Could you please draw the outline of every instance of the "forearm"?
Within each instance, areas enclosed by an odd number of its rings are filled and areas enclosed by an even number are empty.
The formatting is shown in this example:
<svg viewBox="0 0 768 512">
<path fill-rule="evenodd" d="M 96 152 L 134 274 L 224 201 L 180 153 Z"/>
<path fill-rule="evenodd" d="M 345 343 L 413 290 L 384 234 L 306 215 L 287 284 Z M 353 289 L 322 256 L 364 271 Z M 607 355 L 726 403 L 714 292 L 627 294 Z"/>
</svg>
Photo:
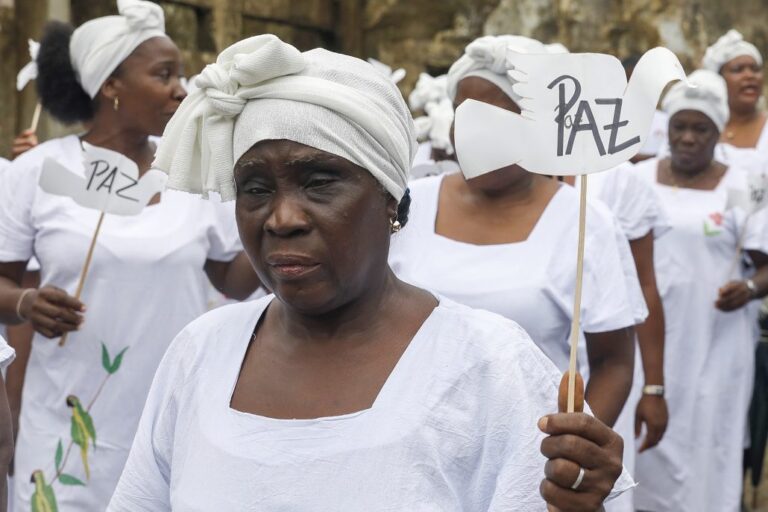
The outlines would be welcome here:
<svg viewBox="0 0 768 512">
<path fill-rule="evenodd" d="M 261 284 L 246 254 L 242 251 L 231 262 L 220 262 L 208 260 L 205 266 L 205 270 L 211 282 L 216 289 L 228 297 L 238 300 L 242 300 L 246 299 L 258 289 Z"/>
<path fill-rule="evenodd" d="M 650 290 L 643 290 L 649 313 L 645 323 L 636 326 L 638 341 L 643 368 L 645 384 L 664 385 L 664 368 L 665 321 L 662 301 L 655 286 Z"/>
<path fill-rule="evenodd" d="M 633 364 L 622 361 L 611 362 L 608 358 L 604 363 L 597 366 L 590 364 L 590 370 L 589 381 L 586 388 L 585 398 L 595 416 L 608 426 L 612 427 L 622 410 L 629 395 L 633 379 Z"/>
<path fill-rule="evenodd" d="M 17 307 L 24 291 L 19 283 L 7 277 L 0 275 L 0 323 L 8 325 L 20 324 L 24 320 L 18 315 Z"/>
</svg>

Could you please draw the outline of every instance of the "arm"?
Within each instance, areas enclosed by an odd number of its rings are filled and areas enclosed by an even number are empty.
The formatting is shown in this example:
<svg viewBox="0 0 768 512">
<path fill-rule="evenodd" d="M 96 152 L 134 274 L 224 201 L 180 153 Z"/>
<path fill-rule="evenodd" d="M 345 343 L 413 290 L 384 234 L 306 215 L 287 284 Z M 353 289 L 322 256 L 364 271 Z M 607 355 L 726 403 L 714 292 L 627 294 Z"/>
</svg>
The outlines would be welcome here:
<svg viewBox="0 0 768 512">
<path fill-rule="evenodd" d="M 756 288 L 755 294 L 748 287 L 745 280 L 738 280 L 730 281 L 720 288 L 718 299 L 715 304 L 718 309 L 726 312 L 733 311 L 742 307 L 751 300 L 764 297 L 768 294 L 768 255 L 760 251 L 748 250 L 747 252 L 755 265 L 757 269 L 754 276 L 751 278 Z"/>
<path fill-rule="evenodd" d="M 636 327 L 646 385 L 664 385 L 663 363 L 664 359 L 665 327 L 664 313 L 661 299 L 657 288 L 653 258 L 654 242 L 653 233 L 651 232 L 636 240 L 629 241 L 643 293 L 649 312 L 646 321 Z M 666 402 L 663 396 L 643 395 L 637 405 L 635 423 L 635 434 L 639 436 L 642 423 L 646 424 L 647 434 L 640 448 L 640 452 L 655 446 L 662 438 L 668 424 L 668 414 Z"/>
<path fill-rule="evenodd" d="M 238 300 L 245 300 L 262 285 L 252 266 L 245 252 L 240 252 L 232 261 L 228 262 L 217 261 L 209 259 L 206 262 L 204 269 L 211 283 L 218 291 L 231 298 Z"/>
<path fill-rule="evenodd" d="M 0 377 L 0 512 L 6 512 L 8 499 L 7 478 L 14 449 L 14 445 L 11 415 L 7 399 L 5 386 L 1 374 Z"/>
<path fill-rule="evenodd" d="M 629 327 L 612 331 L 596 333 L 585 333 L 590 372 L 589 382 L 586 388 L 585 398 L 596 417 L 609 426 L 613 426 L 620 413 L 629 394 L 632 385 L 634 362 L 634 329 Z"/>
</svg>

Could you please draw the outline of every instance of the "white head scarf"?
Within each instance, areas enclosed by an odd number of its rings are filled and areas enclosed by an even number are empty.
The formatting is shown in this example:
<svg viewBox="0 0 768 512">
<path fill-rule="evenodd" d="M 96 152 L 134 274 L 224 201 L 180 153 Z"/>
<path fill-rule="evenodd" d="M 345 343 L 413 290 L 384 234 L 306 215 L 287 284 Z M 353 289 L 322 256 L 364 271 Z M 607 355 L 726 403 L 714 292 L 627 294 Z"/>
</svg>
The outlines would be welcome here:
<svg viewBox="0 0 768 512">
<path fill-rule="evenodd" d="M 141 44 L 147 40 L 156 37 L 165 37 L 163 10 L 157 3 L 141 0 L 117 0 L 119 15 L 103 17 L 88 21 L 75 30 L 72 36 L 69 49 L 71 62 L 82 86 L 91 98 L 95 98 L 101 86 L 120 64 Z"/>
<path fill-rule="evenodd" d="M 729 113 L 727 87 L 724 79 L 717 72 L 701 69 L 690 74 L 687 79 L 690 86 L 681 81 L 673 85 L 664 98 L 662 106 L 664 111 L 671 117 L 682 110 L 695 110 L 703 113 L 713 121 L 719 131 L 722 132 L 729 118 Z"/>
<path fill-rule="evenodd" d="M 763 59 L 758 49 L 751 43 L 744 40 L 742 34 L 735 29 L 731 29 L 717 40 L 714 44 L 707 49 L 702 62 L 704 68 L 714 72 L 719 73 L 723 65 L 733 59 L 744 55 L 753 57 L 759 66 L 763 66 Z"/>
<path fill-rule="evenodd" d="M 410 94 L 408 99 L 410 108 L 414 111 L 419 110 L 424 110 L 429 103 L 438 103 L 448 97 L 447 92 L 447 75 L 441 75 L 437 77 L 432 77 L 431 75 L 421 72 L 414 88 Z"/>
<path fill-rule="evenodd" d="M 378 71 L 383 75 L 392 80 L 396 85 L 403 80 L 407 74 L 406 70 L 403 68 L 399 68 L 394 70 L 388 65 L 382 62 L 372 58 L 366 60 Z"/>
<path fill-rule="evenodd" d="M 485 36 L 477 39 L 468 45 L 465 50 L 465 54 L 452 65 L 448 73 L 447 93 L 451 101 L 455 100 L 458 84 L 464 78 L 475 76 L 485 79 L 493 83 L 501 89 L 516 103 L 520 101 L 521 97 L 513 91 L 513 86 L 516 82 L 508 76 L 507 72 L 513 69 L 507 62 L 507 54 L 509 50 L 521 53 L 548 53 L 545 45 L 538 41 L 527 37 L 521 36 L 501 35 L 503 36 Z"/>
<path fill-rule="evenodd" d="M 318 49 L 303 53 L 272 35 L 259 35 L 236 43 L 222 52 L 215 63 L 207 66 L 196 80 L 197 91 L 187 96 L 167 126 L 153 166 L 168 173 L 170 188 L 206 195 L 210 191 L 218 192 L 225 201 L 235 197 L 234 166 L 243 154 L 259 141 L 286 139 L 340 156 L 368 170 L 396 200 L 401 200 L 407 185 L 408 173 L 417 147 L 412 119 L 398 88 L 369 64 L 358 59 Z"/>
<path fill-rule="evenodd" d="M 30 81 L 35 80 L 38 76 L 38 68 L 37 61 L 40 45 L 39 43 L 29 38 L 28 42 L 30 58 L 31 60 L 21 69 L 17 75 L 17 91 L 21 91 Z"/>
</svg>

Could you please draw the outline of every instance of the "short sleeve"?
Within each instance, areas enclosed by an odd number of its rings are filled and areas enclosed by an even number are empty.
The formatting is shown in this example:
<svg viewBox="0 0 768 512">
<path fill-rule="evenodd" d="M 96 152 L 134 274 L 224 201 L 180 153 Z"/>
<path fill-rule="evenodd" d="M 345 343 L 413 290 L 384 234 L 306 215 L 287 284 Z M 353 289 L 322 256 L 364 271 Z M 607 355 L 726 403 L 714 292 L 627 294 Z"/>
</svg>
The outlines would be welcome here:
<svg viewBox="0 0 768 512">
<path fill-rule="evenodd" d="M 208 259 L 227 262 L 233 260 L 243 249 L 240 239 L 236 223 L 235 214 L 235 201 L 222 202 L 217 196 L 212 195 L 208 198 L 214 219 L 209 230 L 208 236 L 210 248 L 209 250 Z"/>
<path fill-rule="evenodd" d="M 155 375 L 139 424 L 127 462 L 107 510 L 111 512 L 171 512 L 170 491 L 171 469 L 174 441 L 176 434 L 176 421 L 179 410 L 179 393 L 184 387 L 186 380 L 186 369 L 182 360 L 187 344 L 190 340 L 189 332 L 185 329 L 174 340 L 162 360 Z"/>
<path fill-rule="evenodd" d="M 587 215 L 593 215 L 593 222 L 587 222 L 587 237 L 585 251 L 582 305 L 582 330 L 586 333 L 606 332 L 634 326 L 638 316 L 648 316 L 628 242 L 613 221 L 609 212 L 604 212 L 596 208 L 591 208 Z"/>
<path fill-rule="evenodd" d="M 36 160 L 31 158 L 30 152 L 17 159 L 6 169 L 0 173 L 0 262 L 27 261 L 32 257 L 36 232 L 32 217 L 32 207 L 35 199 L 38 172 L 32 162 Z"/>
</svg>

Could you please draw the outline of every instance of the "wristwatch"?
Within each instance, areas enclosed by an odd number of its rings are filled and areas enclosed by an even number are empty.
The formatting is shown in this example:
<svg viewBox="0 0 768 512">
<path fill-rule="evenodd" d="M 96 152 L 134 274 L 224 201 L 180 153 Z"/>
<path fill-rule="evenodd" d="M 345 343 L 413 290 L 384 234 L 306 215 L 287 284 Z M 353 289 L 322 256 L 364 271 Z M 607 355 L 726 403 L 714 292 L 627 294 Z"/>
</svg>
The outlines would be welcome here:
<svg viewBox="0 0 768 512">
<path fill-rule="evenodd" d="M 645 395 L 657 396 L 664 397 L 665 388 L 663 385 L 645 385 L 642 390 L 642 393 Z"/>
<path fill-rule="evenodd" d="M 756 298 L 758 294 L 758 290 L 756 285 L 752 279 L 747 279 L 744 281 L 750 293 L 752 298 Z"/>
</svg>

